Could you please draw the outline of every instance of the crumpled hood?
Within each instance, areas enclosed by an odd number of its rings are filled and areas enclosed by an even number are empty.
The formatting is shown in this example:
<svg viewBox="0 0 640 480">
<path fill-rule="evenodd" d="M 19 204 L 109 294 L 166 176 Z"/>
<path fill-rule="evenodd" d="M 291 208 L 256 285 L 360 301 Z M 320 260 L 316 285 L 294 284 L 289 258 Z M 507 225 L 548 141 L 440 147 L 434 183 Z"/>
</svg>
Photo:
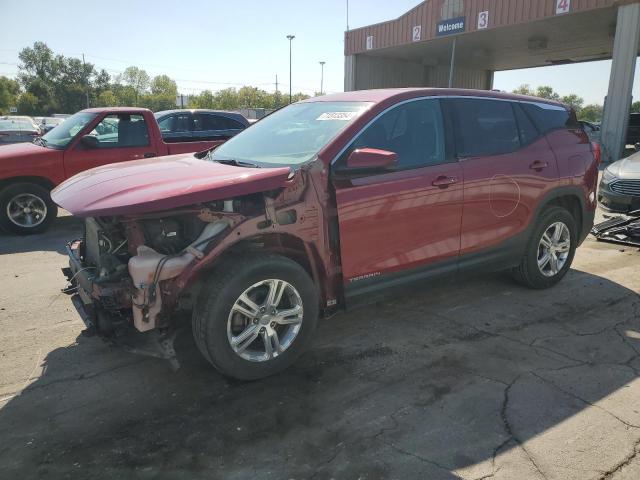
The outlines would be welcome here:
<svg viewBox="0 0 640 480">
<path fill-rule="evenodd" d="M 616 161 L 608 167 L 610 171 L 618 177 L 624 179 L 640 179 L 640 152 L 637 152 L 624 159 Z"/>
<path fill-rule="evenodd" d="M 236 196 L 284 187 L 291 172 L 288 167 L 280 168 L 244 168 L 198 159 L 189 154 L 111 164 L 82 172 L 72 177 L 54 189 L 51 196 L 56 203 L 74 215 L 81 216 L 93 216 L 135 214 L 159 211 L 215 200 L 229 199 Z"/>
</svg>

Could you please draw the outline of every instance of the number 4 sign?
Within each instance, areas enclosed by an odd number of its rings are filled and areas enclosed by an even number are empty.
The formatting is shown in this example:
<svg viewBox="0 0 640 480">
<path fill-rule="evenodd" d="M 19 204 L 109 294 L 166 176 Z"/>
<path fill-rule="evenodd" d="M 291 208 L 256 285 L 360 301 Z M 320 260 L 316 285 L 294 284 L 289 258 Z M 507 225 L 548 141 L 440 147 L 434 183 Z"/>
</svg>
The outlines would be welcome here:
<svg viewBox="0 0 640 480">
<path fill-rule="evenodd" d="M 568 13 L 570 9 L 570 0 L 556 0 L 556 14 L 561 14 Z"/>
</svg>

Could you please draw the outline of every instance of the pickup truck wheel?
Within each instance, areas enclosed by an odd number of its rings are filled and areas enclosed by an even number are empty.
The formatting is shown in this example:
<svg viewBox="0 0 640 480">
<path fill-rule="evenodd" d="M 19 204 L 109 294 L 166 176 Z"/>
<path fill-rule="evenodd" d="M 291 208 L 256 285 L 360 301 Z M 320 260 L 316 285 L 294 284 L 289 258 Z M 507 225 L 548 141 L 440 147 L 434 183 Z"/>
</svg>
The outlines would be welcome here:
<svg viewBox="0 0 640 480">
<path fill-rule="evenodd" d="M 39 185 L 30 183 L 16 183 L 8 186 L 0 191 L 0 226 L 8 232 L 21 235 L 36 234 L 45 231 L 57 215 L 57 207 L 50 197 L 49 191 Z"/>
<path fill-rule="evenodd" d="M 295 262 L 285 257 L 269 254 L 251 254 L 232 257 L 212 272 L 210 280 L 201 291 L 194 310 L 192 321 L 194 337 L 201 352 L 223 375 L 243 380 L 254 380 L 275 374 L 290 366 L 306 348 L 315 330 L 318 316 L 318 293 L 315 285 L 305 270 Z"/>
<path fill-rule="evenodd" d="M 552 207 L 544 211 L 535 228 L 521 263 L 513 272 L 514 278 L 520 283 L 531 288 L 541 289 L 551 287 L 560 281 L 567 273 L 571 265 L 577 246 L 577 231 L 575 219 L 568 211 L 560 207 Z"/>
</svg>

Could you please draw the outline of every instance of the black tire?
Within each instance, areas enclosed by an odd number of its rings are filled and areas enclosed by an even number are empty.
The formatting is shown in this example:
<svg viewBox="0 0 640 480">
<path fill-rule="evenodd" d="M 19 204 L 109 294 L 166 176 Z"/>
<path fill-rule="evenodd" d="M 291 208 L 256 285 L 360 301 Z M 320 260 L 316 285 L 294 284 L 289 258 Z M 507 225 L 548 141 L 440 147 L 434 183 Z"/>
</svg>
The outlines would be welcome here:
<svg viewBox="0 0 640 480">
<path fill-rule="evenodd" d="M 7 232 L 22 235 L 36 234 L 41 233 L 47 229 L 57 216 L 58 210 L 57 205 L 52 201 L 48 190 L 37 184 L 20 182 L 9 185 L 0 190 L 0 227 Z M 34 196 L 41 200 L 46 207 L 46 212 L 43 220 L 33 226 L 20 226 L 10 219 L 8 212 L 9 203 L 17 196 L 22 194 L 26 194 Z"/>
<path fill-rule="evenodd" d="M 319 310 L 319 304 L 317 288 L 308 274 L 300 265 L 286 257 L 265 253 L 251 253 L 244 255 L 235 255 L 224 261 L 218 268 L 214 269 L 200 292 L 193 312 L 192 323 L 194 337 L 199 349 L 205 358 L 219 371 L 226 376 L 242 380 L 254 380 L 276 374 L 291 365 L 302 353 L 308 345 L 316 328 Z M 296 289 L 302 301 L 303 310 L 301 327 L 289 347 L 276 357 L 269 360 L 258 362 L 245 359 L 235 352 L 231 346 L 227 336 L 227 325 L 232 307 L 236 301 L 247 288 L 261 281 L 273 278 L 286 281 Z"/>
<path fill-rule="evenodd" d="M 526 249 L 525 254 L 519 266 L 512 271 L 512 275 L 517 282 L 530 288 L 539 289 L 548 288 L 558 283 L 566 274 L 569 270 L 574 257 L 578 238 L 576 221 L 569 211 L 563 208 L 554 206 L 544 210 L 536 224 Z M 568 227 L 570 234 L 570 248 L 565 262 L 562 268 L 557 273 L 552 276 L 545 276 L 538 266 L 538 250 L 542 236 L 550 226 L 557 222 L 562 222 Z"/>
</svg>

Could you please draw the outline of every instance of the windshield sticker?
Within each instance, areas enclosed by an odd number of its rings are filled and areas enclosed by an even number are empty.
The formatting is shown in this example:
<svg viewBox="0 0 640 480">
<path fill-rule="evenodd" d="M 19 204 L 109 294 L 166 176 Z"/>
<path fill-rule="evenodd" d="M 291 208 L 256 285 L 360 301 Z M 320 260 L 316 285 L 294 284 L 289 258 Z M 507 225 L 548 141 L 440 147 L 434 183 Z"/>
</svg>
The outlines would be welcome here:
<svg viewBox="0 0 640 480">
<path fill-rule="evenodd" d="M 326 112 L 320 115 L 316 120 L 324 121 L 329 120 L 347 121 L 352 119 L 357 116 L 361 112 L 353 111 L 345 111 L 343 112 Z"/>
</svg>

